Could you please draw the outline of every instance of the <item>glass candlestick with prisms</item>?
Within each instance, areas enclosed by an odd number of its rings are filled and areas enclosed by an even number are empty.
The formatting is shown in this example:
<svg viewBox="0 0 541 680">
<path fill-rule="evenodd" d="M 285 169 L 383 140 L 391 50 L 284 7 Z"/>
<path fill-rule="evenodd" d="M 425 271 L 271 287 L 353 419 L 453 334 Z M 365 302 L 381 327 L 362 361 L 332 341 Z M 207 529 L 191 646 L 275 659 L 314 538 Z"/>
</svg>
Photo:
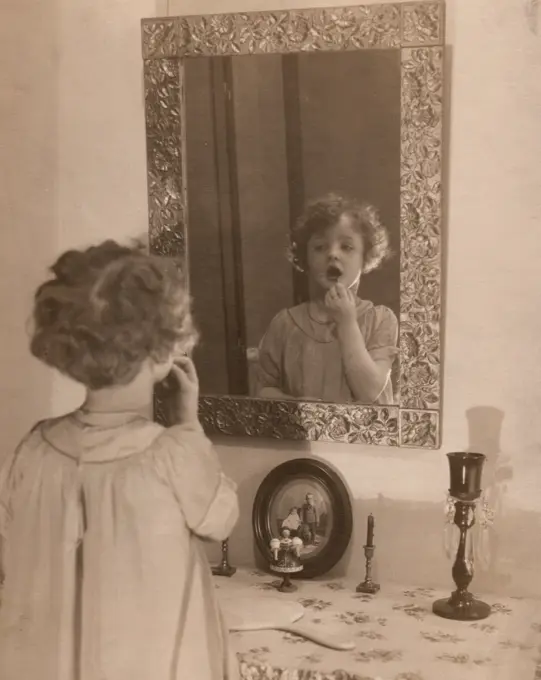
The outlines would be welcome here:
<svg viewBox="0 0 541 680">
<path fill-rule="evenodd" d="M 452 569 L 452 575 L 456 588 L 449 598 L 441 599 L 433 603 L 433 611 L 436 615 L 449 619 L 467 621 L 481 620 L 489 616 L 492 610 L 488 604 L 473 597 L 468 588 L 473 578 L 474 555 L 470 531 L 476 522 L 482 495 L 481 485 L 482 471 L 485 460 L 484 454 L 469 452 L 456 452 L 447 454 L 450 468 L 450 483 L 447 513 L 449 530 L 454 525 L 458 530 L 455 559 Z M 488 508 L 484 507 L 484 522 L 488 523 L 490 519 Z"/>
</svg>

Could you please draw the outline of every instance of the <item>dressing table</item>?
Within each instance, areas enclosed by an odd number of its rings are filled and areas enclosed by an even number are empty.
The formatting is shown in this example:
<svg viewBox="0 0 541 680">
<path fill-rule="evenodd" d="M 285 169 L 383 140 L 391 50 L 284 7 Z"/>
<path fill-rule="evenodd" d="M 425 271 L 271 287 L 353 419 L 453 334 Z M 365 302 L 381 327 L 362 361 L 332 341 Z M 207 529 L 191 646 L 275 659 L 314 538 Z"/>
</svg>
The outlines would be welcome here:
<svg viewBox="0 0 541 680">
<path fill-rule="evenodd" d="M 278 594 L 275 587 L 276 575 L 240 568 L 232 578 L 215 578 L 216 589 L 228 596 L 280 597 L 291 599 L 304 605 L 303 625 L 310 625 L 355 641 L 357 647 L 351 651 L 330 650 L 292 634 L 269 630 L 231 633 L 231 643 L 239 659 L 242 680 L 435 680 L 535 680 L 541 677 L 541 607 L 539 602 L 530 599 L 485 597 L 492 607 L 492 615 L 484 621 L 469 623 L 441 619 L 432 613 L 432 602 L 449 594 L 426 588 L 412 588 L 388 584 L 375 596 L 356 593 L 353 580 L 298 580 L 298 591 L 290 594 Z"/>
</svg>

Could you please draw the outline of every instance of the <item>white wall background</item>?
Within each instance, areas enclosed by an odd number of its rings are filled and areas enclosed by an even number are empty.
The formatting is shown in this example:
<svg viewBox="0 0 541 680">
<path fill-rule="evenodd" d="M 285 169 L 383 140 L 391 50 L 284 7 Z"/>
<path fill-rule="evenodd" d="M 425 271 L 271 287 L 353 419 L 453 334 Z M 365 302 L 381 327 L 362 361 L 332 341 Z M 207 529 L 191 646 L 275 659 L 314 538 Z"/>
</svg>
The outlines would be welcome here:
<svg viewBox="0 0 541 680">
<path fill-rule="evenodd" d="M 450 585 L 450 570 L 442 551 L 443 502 L 448 480 L 445 452 L 469 445 L 467 409 L 488 405 L 504 412 L 500 443 L 486 443 L 490 460 L 484 480 L 500 498 L 493 539 L 496 556 L 489 570 L 476 576 L 477 588 L 541 593 L 540 565 L 541 499 L 541 31 L 536 35 L 528 21 L 528 0 L 449 0 L 447 7 L 448 69 L 451 94 L 448 115 L 449 138 L 448 219 L 443 447 L 440 451 L 390 450 L 374 447 L 291 444 L 242 440 L 217 442 L 226 469 L 240 483 L 243 517 L 232 539 L 232 559 L 239 564 L 252 560 L 250 521 L 252 497 L 265 473 L 281 461 L 298 455 L 315 455 L 333 463 L 344 476 L 355 500 L 355 530 L 350 552 L 337 570 L 361 578 L 365 514 L 372 510 L 376 514 L 379 578 Z M 77 388 L 38 365 L 28 354 L 25 327 L 33 292 L 54 257 L 64 249 L 111 237 L 121 239 L 146 232 L 145 146 L 139 21 L 143 17 L 228 11 L 274 9 L 347 3 L 311 0 L 172 0 L 163 3 L 150 0 L 4 0 L 0 12 L 0 313 L 0 371 L 2 403 L 0 421 L 3 450 L 10 450 L 34 420 L 72 408 L 81 396 Z M 503 467 L 512 478 L 494 483 L 496 470 Z"/>
</svg>

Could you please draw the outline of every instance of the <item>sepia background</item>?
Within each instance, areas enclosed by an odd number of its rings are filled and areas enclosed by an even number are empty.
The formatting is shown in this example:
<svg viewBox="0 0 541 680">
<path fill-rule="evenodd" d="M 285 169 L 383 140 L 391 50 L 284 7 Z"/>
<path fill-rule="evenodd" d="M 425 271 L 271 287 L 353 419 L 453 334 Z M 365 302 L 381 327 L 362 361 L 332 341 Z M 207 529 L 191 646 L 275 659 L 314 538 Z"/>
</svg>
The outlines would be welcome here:
<svg viewBox="0 0 541 680">
<path fill-rule="evenodd" d="M 541 519 L 541 419 L 541 317 L 539 307 L 541 196 L 541 137 L 539 133 L 541 98 L 541 25 L 535 34 L 523 0 L 448 0 L 447 5 L 448 150 L 446 243 L 443 444 L 439 452 L 311 443 L 235 441 L 217 442 L 218 453 L 227 471 L 240 485 L 242 519 L 231 540 L 231 560 L 237 565 L 252 559 L 251 505 L 259 484 L 272 467 L 299 454 L 321 457 L 337 467 L 347 480 L 354 500 L 355 525 L 350 550 L 335 569 L 360 579 L 363 572 L 364 517 L 371 511 L 375 513 L 379 582 L 398 578 L 413 585 L 450 587 L 449 566 L 442 552 L 443 502 L 449 481 L 445 452 L 472 446 L 489 454 L 484 483 L 499 494 L 493 543 L 498 559 L 486 573 L 476 570 L 475 590 L 540 593 L 541 542 L 535 540 Z M 140 25 L 141 17 L 338 4 L 332 0 L 171 0 L 170 4 L 148 0 L 49 0 L 8 0 L 3 3 L 0 30 L 0 143 L 3 173 L 0 185 L 1 247 L 0 325 L 2 396 L 0 419 L 4 451 L 11 450 L 33 421 L 71 409 L 80 399 L 80 389 L 37 364 L 27 352 L 25 329 L 32 293 L 59 251 L 110 237 L 121 239 L 146 233 L 148 226 Z M 476 417 L 482 434 L 471 434 L 466 410 L 483 405 L 499 409 L 504 416 L 501 431 L 480 413 Z M 403 560 L 403 554 L 416 554 L 416 560 Z"/>
</svg>

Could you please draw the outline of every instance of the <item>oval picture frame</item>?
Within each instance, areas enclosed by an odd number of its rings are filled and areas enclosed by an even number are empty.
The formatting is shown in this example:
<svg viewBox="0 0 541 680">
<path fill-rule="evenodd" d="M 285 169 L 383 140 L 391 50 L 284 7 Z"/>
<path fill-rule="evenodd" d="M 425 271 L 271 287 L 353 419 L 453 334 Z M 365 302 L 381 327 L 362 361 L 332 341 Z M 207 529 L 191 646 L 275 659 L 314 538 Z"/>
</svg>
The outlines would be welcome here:
<svg viewBox="0 0 541 680">
<path fill-rule="evenodd" d="M 279 538 L 282 528 L 289 528 L 291 533 L 302 537 L 304 545 L 301 555 L 303 570 L 297 574 L 298 578 L 312 578 L 323 575 L 336 565 L 343 556 L 350 542 L 353 524 L 352 506 L 349 491 L 339 475 L 332 467 L 322 461 L 309 458 L 296 458 L 288 461 L 272 469 L 262 481 L 255 497 L 252 512 L 252 524 L 257 549 L 268 563 L 271 559 L 270 542 L 272 538 Z"/>
</svg>

